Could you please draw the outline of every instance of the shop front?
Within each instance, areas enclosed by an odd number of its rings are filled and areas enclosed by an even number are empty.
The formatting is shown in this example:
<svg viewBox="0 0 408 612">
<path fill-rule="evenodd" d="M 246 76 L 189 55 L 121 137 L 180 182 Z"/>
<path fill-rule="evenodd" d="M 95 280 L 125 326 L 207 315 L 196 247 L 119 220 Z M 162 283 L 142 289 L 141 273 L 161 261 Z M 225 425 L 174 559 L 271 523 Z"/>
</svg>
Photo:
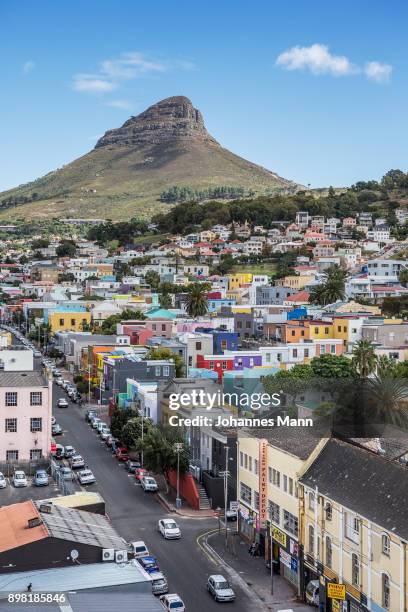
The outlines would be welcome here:
<svg viewBox="0 0 408 612">
<path fill-rule="evenodd" d="M 287 580 L 298 589 L 299 587 L 299 544 L 287 534 L 278 528 L 272 525 L 270 528 L 270 532 L 269 536 L 272 542 L 272 559 L 274 570 L 274 572 L 279 574 Z"/>
</svg>

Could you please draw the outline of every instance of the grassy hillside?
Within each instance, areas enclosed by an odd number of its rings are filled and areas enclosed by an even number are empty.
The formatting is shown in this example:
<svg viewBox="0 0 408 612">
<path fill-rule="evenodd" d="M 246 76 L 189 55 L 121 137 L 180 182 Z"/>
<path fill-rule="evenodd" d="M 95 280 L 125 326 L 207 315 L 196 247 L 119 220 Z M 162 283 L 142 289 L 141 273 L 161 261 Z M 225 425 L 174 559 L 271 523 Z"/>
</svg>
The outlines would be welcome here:
<svg viewBox="0 0 408 612">
<path fill-rule="evenodd" d="M 254 190 L 257 194 L 296 187 L 291 183 L 263 168 L 245 160 L 221 147 L 197 142 L 180 143 L 176 142 L 147 147 L 137 150 L 133 148 L 109 146 L 96 149 L 67 165 L 35 181 L 0 194 L 0 201 L 10 198 L 26 197 L 30 199 L 35 194 L 35 201 L 0 209 L 0 220 L 12 220 L 18 218 L 44 218 L 69 216 L 110 218 L 114 220 L 127 219 L 136 216 L 148 218 L 153 214 L 168 211 L 169 205 L 159 201 L 160 193 L 174 185 L 203 189 L 218 186 L 237 186 Z"/>
</svg>

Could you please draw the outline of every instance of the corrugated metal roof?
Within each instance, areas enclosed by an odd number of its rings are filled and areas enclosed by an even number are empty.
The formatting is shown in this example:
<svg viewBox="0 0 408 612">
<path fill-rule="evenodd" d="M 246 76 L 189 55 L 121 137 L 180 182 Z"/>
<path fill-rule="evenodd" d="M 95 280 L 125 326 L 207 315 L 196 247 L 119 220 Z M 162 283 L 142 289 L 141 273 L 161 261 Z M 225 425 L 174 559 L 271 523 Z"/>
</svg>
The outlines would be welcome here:
<svg viewBox="0 0 408 612">
<path fill-rule="evenodd" d="M 40 371 L 7 371 L 9 372 L 2 371 L 0 374 L 0 387 L 29 387 L 48 386 L 48 382 Z"/>
<path fill-rule="evenodd" d="M 106 517 L 98 514 L 91 513 L 57 505 L 52 505 L 52 513 L 40 512 L 41 517 L 51 537 L 67 540 L 104 548 L 113 548 L 116 550 L 123 550 L 127 549 L 127 545 L 124 539 L 120 537 Z M 40 503 L 37 501 L 37 507 L 40 508 Z"/>
<path fill-rule="evenodd" d="M 118 564 L 114 562 L 104 562 L 93 564 L 73 565 L 73 566 L 15 573 L 0 574 L 0 592 L 17 591 L 27 591 L 27 585 L 31 582 L 33 592 L 48 592 L 52 584 L 52 592 L 63 592 L 114 586 L 147 582 L 151 581 L 150 577 L 139 565 L 135 560 L 126 564 Z"/>
</svg>

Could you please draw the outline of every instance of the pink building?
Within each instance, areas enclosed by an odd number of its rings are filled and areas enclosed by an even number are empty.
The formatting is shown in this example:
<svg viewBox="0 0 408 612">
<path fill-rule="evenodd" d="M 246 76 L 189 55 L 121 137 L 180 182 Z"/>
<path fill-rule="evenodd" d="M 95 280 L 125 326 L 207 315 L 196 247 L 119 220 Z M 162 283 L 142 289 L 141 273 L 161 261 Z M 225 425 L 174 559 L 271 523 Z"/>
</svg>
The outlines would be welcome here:
<svg viewBox="0 0 408 612">
<path fill-rule="evenodd" d="M 345 350 L 344 344 L 342 339 L 313 339 L 316 346 L 316 356 L 320 356 L 324 354 L 333 354 L 339 356 L 343 354 Z"/>
<path fill-rule="evenodd" d="M 2 371 L 0 375 L 0 462 L 18 462 L 33 461 L 48 457 L 50 453 L 51 443 L 52 389 L 52 380 L 48 380 L 40 371 Z"/>
</svg>

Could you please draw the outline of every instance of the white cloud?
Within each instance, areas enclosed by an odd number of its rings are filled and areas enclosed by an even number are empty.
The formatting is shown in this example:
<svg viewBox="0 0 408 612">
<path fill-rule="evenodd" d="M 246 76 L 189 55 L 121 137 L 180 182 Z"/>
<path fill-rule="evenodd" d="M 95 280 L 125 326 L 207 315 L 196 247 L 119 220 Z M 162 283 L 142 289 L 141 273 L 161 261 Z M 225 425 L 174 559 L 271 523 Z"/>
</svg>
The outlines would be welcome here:
<svg viewBox="0 0 408 612">
<path fill-rule="evenodd" d="M 308 70 L 313 74 L 317 75 L 322 74 L 330 74 L 334 76 L 344 76 L 354 74 L 359 71 L 358 67 L 351 63 L 349 59 L 345 56 L 337 56 L 330 53 L 328 45 L 316 44 L 306 47 L 295 46 L 285 51 L 279 55 L 276 61 L 277 65 L 288 70 Z"/>
<path fill-rule="evenodd" d="M 338 77 L 359 74 L 376 83 L 385 83 L 389 81 L 393 68 L 391 65 L 377 61 L 370 61 L 365 63 L 363 67 L 357 65 L 352 62 L 345 55 L 333 55 L 330 51 L 328 46 L 322 44 L 316 43 L 308 47 L 295 46 L 288 49 L 279 55 L 276 61 L 276 65 L 290 71 L 301 70 L 307 70 L 316 75 L 327 74 Z"/>
<path fill-rule="evenodd" d="M 364 72 L 367 78 L 378 83 L 385 83 L 389 81 L 393 68 L 391 65 L 382 62 L 374 61 L 370 61 L 365 64 L 364 68 Z"/>
<path fill-rule="evenodd" d="M 35 62 L 31 60 L 24 62 L 22 69 L 23 73 L 23 74 L 27 74 L 34 70 L 35 66 Z"/>
<path fill-rule="evenodd" d="M 132 108 L 132 104 L 128 101 L 126 100 L 117 99 L 119 100 L 113 100 L 106 102 L 106 106 L 112 107 L 113 108 L 125 110 L 129 110 Z"/>
<path fill-rule="evenodd" d="M 166 70 L 166 68 L 164 64 L 146 59 L 143 54 L 136 52 L 130 52 L 126 53 L 122 53 L 117 59 L 104 60 L 101 64 L 100 72 L 108 78 L 122 80 L 130 80 L 144 74 L 151 72 L 162 72 Z"/>
<path fill-rule="evenodd" d="M 73 76 L 73 88 L 77 91 L 81 92 L 96 93 L 104 93 L 112 91 L 116 88 L 116 84 L 104 78 L 102 78 L 98 75 L 86 74 L 78 74 Z"/>
</svg>

